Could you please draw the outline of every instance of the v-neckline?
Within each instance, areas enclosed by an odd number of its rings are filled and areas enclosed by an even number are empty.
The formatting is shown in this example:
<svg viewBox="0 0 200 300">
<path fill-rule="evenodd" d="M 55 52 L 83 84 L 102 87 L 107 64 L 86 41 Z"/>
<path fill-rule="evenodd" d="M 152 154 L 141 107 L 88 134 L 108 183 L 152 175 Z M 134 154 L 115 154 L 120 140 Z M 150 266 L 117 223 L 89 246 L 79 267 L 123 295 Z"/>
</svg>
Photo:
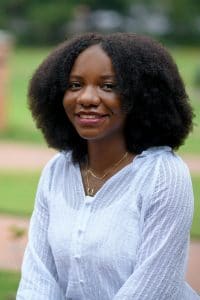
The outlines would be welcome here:
<svg viewBox="0 0 200 300">
<path fill-rule="evenodd" d="M 92 198 L 94 199 L 100 194 L 101 194 L 104 189 L 117 177 L 122 173 L 123 173 L 132 166 L 133 163 L 138 156 L 139 155 L 135 155 L 130 163 L 125 166 L 119 170 L 114 174 L 106 180 L 100 188 Z M 88 196 L 87 195 L 85 192 L 85 190 L 82 176 L 81 171 L 80 164 L 76 163 L 74 166 L 78 174 L 79 180 L 81 183 L 81 190 L 83 194 L 84 197 Z"/>
</svg>

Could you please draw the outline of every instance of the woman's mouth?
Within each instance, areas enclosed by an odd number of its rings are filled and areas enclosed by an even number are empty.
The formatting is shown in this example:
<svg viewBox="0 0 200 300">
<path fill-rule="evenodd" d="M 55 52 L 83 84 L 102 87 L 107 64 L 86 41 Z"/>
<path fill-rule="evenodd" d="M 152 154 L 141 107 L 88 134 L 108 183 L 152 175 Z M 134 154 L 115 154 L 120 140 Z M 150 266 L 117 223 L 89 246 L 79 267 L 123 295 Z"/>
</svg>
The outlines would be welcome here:
<svg viewBox="0 0 200 300">
<path fill-rule="evenodd" d="M 78 116 L 82 119 L 93 119 L 100 118 L 103 116 L 99 115 L 89 115 L 91 114 L 87 115 L 83 114 L 85 115 L 80 115 Z"/>
<path fill-rule="evenodd" d="M 81 125 L 89 126 L 93 125 L 93 126 L 102 124 L 105 120 L 108 115 L 94 114 L 83 114 L 79 113 L 81 114 L 76 114 L 76 118 L 78 123 Z"/>
</svg>

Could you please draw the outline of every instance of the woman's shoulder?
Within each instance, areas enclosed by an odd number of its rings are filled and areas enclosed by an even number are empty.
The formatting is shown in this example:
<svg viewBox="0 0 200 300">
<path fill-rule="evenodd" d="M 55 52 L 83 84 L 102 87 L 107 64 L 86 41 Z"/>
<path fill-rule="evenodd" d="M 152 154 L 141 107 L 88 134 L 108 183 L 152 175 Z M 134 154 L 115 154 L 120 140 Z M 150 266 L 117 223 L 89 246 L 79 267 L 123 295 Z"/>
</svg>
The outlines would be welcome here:
<svg viewBox="0 0 200 300">
<path fill-rule="evenodd" d="M 72 156 L 71 151 L 63 151 L 55 154 L 47 163 L 44 167 L 43 171 L 46 172 L 51 172 L 57 167 L 61 166 L 65 163 L 72 163 Z"/>
<path fill-rule="evenodd" d="M 190 173 L 188 168 L 186 164 L 180 156 L 176 153 L 169 147 L 155 147 L 147 150 L 146 155 L 150 162 L 148 165 L 148 169 L 144 176 L 144 184 L 145 188 L 141 192 L 142 198 L 145 199 L 143 206 L 146 210 L 152 205 L 158 205 L 165 208 L 169 207 L 175 211 L 184 207 L 188 207 L 188 214 L 192 212 L 193 206 L 193 198 L 192 183 Z"/>
<path fill-rule="evenodd" d="M 187 164 L 183 160 L 180 155 L 173 151 L 171 147 L 167 146 L 160 146 L 158 147 L 151 147 L 144 151 L 140 154 L 141 158 L 144 158 L 144 161 L 146 161 L 153 165 L 155 170 L 155 168 L 159 169 L 163 169 L 166 171 L 180 171 L 188 173 L 189 171 Z"/>
<path fill-rule="evenodd" d="M 47 194 L 53 189 L 51 188 L 58 185 L 58 183 L 62 180 L 60 180 L 65 173 L 66 168 L 72 163 L 72 156 L 70 151 L 68 152 L 59 152 L 52 157 L 47 163 L 44 167 L 41 173 L 38 186 L 38 189 L 43 191 L 46 195 Z"/>
<path fill-rule="evenodd" d="M 44 167 L 41 173 L 40 181 L 48 183 L 48 182 L 52 182 L 52 179 L 59 176 L 64 172 L 62 171 L 68 167 L 66 166 L 72 163 L 72 158 L 71 151 L 62 151 L 64 152 L 59 152 L 52 157 L 47 163 Z"/>
<path fill-rule="evenodd" d="M 161 189 L 166 188 L 166 189 L 170 188 L 174 185 L 179 186 L 186 186 L 191 185 L 191 176 L 188 167 L 181 157 L 176 153 L 169 147 L 153 147 L 143 151 L 140 156 L 139 154 L 137 166 L 138 175 L 142 182 L 145 187 L 141 192 L 145 194 L 150 194 L 159 186 Z"/>
</svg>

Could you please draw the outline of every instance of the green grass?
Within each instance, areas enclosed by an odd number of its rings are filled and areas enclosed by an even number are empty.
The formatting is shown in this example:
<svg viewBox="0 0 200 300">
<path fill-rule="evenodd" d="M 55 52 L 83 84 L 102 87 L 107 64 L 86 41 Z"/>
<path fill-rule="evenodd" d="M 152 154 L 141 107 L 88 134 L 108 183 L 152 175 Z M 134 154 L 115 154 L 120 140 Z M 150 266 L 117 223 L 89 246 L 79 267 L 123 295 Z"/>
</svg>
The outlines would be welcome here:
<svg viewBox="0 0 200 300">
<path fill-rule="evenodd" d="M 16 272 L 12 272 L 0 270 L 0 300 L 15 300 L 16 298 L 16 292 L 19 282 L 20 278 L 20 274 Z"/>
<path fill-rule="evenodd" d="M 195 200 L 194 215 L 193 222 L 191 230 L 191 234 L 192 238 L 196 238 L 200 239 L 200 176 L 193 176 L 192 179 L 194 192 Z"/>
<path fill-rule="evenodd" d="M 0 138 L 3 139 L 36 143 L 43 143 L 43 138 L 37 129 L 36 129 L 26 103 L 28 83 L 34 71 L 51 50 L 52 49 L 34 48 L 17 48 L 13 50 L 10 62 L 11 75 L 10 90 L 8 94 L 10 100 L 8 108 L 9 114 L 9 125 L 6 131 L 0 133 Z M 186 86 L 190 98 L 194 107 L 196 115 L 195 121 L 197 125 L 184 146 L 179 150 L 183 153 L 200 153 L 200 103 L 199 98 L 200 90 L 197 90 L 194 86 L 194 78 L 197 66 L 200 66 L 200 49 L 196 48 L 173 48 L 171 52 L 176 61 Z"/>
<path fill-rule="evenodd" d="M 200 67 L 200 55 L 199 48 L 185 47 L 176 47 L 178 48 L 174 48 L 170 51 L 177 64 L 181 75 L 186 85 L 187 89 L 193 86 L 197 67 Z"/>
<path fill-rule="evenodd" d="M 0 174 L 0 212 L 5 213 L 16 215 L 30 215 L 33 208 L 33 204 L 35 196 L 36 190 L 37 185 L 39 177 L 39 173 L 27 172 L 26 173 L 20 172 L 5 172 L 1 171 Z"/>
<path fill-rule="evenodd" d="M 178 66 L 181 75 L 186 86 L 187 92 L 193 106 L 195 115 L 194 123 L 195 123 L 194 129 L 185 143 L 180 149 L 179 153 L 187 153 L 200 154 L 200 103 L 199 99 L 200 93 L 200 86 L 199 89 L 194 87 L 195 76 L 197 67 L 200 67 L 200 49 L 196 48 L 191 48 L 187 47 L 185 48 L 180 48 L 172 49 L 171 53 L 175 60 Z"/>
<path fill-rule="evenodd" d="M 33 123 L 29 112 L 26 103 L 26 99 L 28 84 L 33 72 L 41 62 L 48 53 L 50 51 L 47 49 L 28 48 L 26 49 L 14 49 L 13 54 L 11 58 L 11 86 L 10 84 L 11 91 L 10 95 L 11 97 L 11 101 L 12 107 L 10 107 L 12 113 L 10 116 L 10 120 L 12 126 L 17 124 L 22 126 L 25 124 L 29 129 L 33 127 Z"/>
<path fill-rule="evenodd" d="M 8 126 L 5 131 L 0 133 L 0 138 L 3 139 L 38 143 L 42 143 L 43 141 L 42 135 L 39 132 L 35 127 L 31 114 L 27 106 L 27 94 L 28 84 L 34 71 L 44 58 L 49 53 L 49 49 L 40 49 L 34 48 L 18 49 L 13 49 L 13 52 L 9 64 L 11 76 L 8 95 L 9 102 L 7 106 L 8 116 Z"/>
<path fill-rule="evenodd" d="M 21 215 L 30 216 L 33 208 L 34 200 L 37 186 L 39 177 L 39 173 L 30 173 L 32 172 L 25 173 L 16 173 L 14 172 L 10 173 L 0 171 L 0 183 L 1 181 L 0 190 L 0 213 L 6 213 L 16 215 Z M 194 190 L 195 200 L 195 211 L 191 233 L 192 237 L 200 238 L 200 223 L 199 219 L 200 213 L 200 176 L 193 176 L 192 178 Z"/>
</svg>

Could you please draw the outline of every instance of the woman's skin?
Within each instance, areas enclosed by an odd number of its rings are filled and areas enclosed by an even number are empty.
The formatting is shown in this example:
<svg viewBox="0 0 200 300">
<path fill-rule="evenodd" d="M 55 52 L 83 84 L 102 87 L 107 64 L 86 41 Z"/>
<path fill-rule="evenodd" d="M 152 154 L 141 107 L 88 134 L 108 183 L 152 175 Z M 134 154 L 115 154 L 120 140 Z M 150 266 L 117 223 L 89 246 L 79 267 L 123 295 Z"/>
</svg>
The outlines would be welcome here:
<svg viewBox="0 0 200 300">
<path fill-rule="evenodd" d="M 122 110 L 120 98 L 115 88 L 116 82 L 115 74 L 111 60 L 107 54 L 103 51 L 99 45 L 93 45 L 82 52 L 77 58 L 71 71 L 69 79 L 69 86 L 64 95 L 63 104 L 65 111 L 69 119 L 72 123 L 81 137 L 87 140 L 88 144 L 88 151 L 89 167 L 99 176 L 101 176 L 118 161 L 122 158 L 126 151 L 125 138 L 124 140 L 123 131 L 126 115 Z M 133 155 L 129 154 L 127 159 L 122 162 L 119 167 L 115 169 L 109 177 L 126 165 L 133 159 Z"/>
</svg>

